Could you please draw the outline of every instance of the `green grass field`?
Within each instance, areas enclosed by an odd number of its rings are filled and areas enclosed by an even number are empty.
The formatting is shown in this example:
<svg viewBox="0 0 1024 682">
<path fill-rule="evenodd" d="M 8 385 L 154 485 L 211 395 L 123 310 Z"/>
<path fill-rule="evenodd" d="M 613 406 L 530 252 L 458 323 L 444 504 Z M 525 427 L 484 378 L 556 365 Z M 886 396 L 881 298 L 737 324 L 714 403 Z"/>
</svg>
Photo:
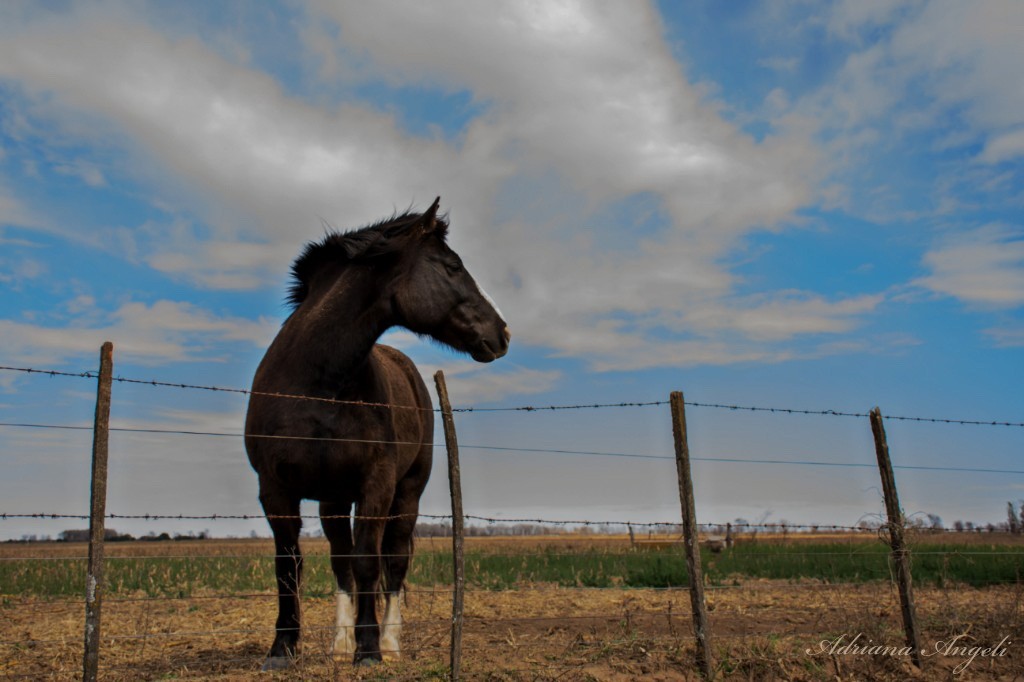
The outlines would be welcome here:
<svg viewBox="0 0 1024 682">
<path fill-rule="evenodd" d="M 479 589 L 506 589 L 540 583 L 577 587 L 678 587 L 687 585 L 687 572 L 681 548 L 635 551 L 625 547 L 595 548 L 582 542 L 579 546 L 535 547 L 466 550 L 467 585 Z M 108 557 L 105 574 L 108 594 L 185 597 L 200 594 L 240 594 L 269 591 L 274 587 L 273 561 L 263 547 L 238 547 L 228 555 L 202 554 L 203 545 L 195 545 L 188 555 L 169 557 Z M 740 544 L 724 554 L 703 554 L 704 575 L 710 585 L 737 585 L 748 579 L 815 580 L 831 583 L 880 581 L 890 579 L 889 549 L 877 542 L 835 543 L 804 542 L 791 544 L 765 543 Z M 1018 547 L 996 545 L 918 544 L 911 557 L 914 583 L 935 585 L 964 584 L 976 587 L 1021 582 L 1024 555 Z M 0 594 L 9 599 L 13 596 L 80 596 L 84 591 L 85 560 L 77 558 L 33 558 L 0 557 Z M 451 583 L 452 561 L 450 553 L 424 547 L 416 555 L 408 581 L 415 585 L 443 585 Z M 312 596 L 332 594 L 334 585 L 327 556 L 319 552 L 305 557 L 305 594 Z"/>
</svg>

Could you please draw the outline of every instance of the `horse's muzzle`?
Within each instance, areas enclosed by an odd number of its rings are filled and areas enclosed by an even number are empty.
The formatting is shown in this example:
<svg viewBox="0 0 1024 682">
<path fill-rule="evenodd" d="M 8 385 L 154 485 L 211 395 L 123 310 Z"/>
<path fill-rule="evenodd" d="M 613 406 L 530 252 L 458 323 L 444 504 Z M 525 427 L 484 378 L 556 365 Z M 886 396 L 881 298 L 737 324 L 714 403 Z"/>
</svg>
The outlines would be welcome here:
<svg viewBox="0 0 1024 682">
<path fill-rule="evenodd" d="M 472 358 L 478 362 L 489 363 L 504 356 L 508 350 L 511 338 L 511 333 L 509 328 L 505 325 L 499 338 L 494 342 L 483 339 L 477 349 L 471 353 Z"/>
</svg>

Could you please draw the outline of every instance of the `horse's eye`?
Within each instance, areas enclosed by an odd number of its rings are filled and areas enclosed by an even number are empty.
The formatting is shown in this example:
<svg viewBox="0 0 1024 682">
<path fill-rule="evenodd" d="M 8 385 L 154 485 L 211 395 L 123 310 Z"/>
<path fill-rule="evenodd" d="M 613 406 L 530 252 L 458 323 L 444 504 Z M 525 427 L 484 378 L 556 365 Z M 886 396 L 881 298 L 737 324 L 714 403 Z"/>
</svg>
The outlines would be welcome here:
<svg viewBox="0 0 1024 682">
<path fill-rule="evenodd" d="M 444 264 L 449 274 L 454 275 L 459 273 L 463 270 L 463 266 L 461 262 L 457 261 L 449 261 Z"/>
</svg>

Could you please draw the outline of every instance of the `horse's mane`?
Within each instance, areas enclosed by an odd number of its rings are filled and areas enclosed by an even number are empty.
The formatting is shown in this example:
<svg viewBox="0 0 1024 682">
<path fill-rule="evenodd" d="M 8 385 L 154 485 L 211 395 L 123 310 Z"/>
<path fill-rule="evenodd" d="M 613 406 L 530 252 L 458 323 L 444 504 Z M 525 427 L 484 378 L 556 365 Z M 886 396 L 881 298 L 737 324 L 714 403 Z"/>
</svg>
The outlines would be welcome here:
<svg viewBox="0 0 1024 682">
<path fill-rule="evenodd" d="M 287 302 L 294 310 L 308 297 L 310 280 L 324 265 L 355 262 L 394 251 L 402 245 L 402 238 L 421 222 L 424 214 L 406 211 L 365 227 L 345 232 L 330 231 L 319 241 L 308 242 L 291 266 L 292 281 L 288 291 Z M 438 216 L 436 232 L 443 240 L 447 235 L 448 226 L 446 216 Z"/>
</svg>

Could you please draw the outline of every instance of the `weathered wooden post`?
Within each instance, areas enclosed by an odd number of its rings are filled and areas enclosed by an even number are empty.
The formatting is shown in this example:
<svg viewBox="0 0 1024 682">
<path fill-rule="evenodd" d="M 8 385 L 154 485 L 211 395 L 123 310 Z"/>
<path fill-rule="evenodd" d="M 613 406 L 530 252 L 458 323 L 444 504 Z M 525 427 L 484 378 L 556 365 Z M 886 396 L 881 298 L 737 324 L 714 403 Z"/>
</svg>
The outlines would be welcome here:
<svg viewBox="0 0 1024 682">
<path fill-rule="evenodd" d="M 684 545 L 690 581 L 690 593 L 693 621 L 696 639 L 696 655 L 698 664 L 704 677 L 709 680 L 713 679 L 714 666 L 710 640 L 710 627 L 705 602 L 698 532 L 695 513 L 695 506 L 685 416 L 685 403 L 682 392 L 671 392 L 670 401 L 683 526 Z"/>
<path fill-rule="evenodd" d="M 913 598 L 909 551 L 905 548 L 903 514 L 900 506 L 880 408 L 876 407 L 870 413 L 870 419 L 875 445 L 876 455 L 881 476 L 890 533 L 890 542 L 900 596 L 907 646 L 911 648 L 911 659 L 919 669 L 922 665 L 920 637 L 916 622 L 916 612 Z"/>
<path fill-rule="evenodd" d="M 104 546 L 108 448 L 112 385 L 113 345 L 108 340 L 101 348 L 94 427 L 91 478 L 91 498 L 88 561 L 86 581 L 83 680 L 89 682 L 97 680 L 98 672 L 102 599 L 103 593 Z"/>
<path fill-rule="evenodd" d="M 464 525 L 458 445 L 453 416 L 443 372 L 439 370 L 434 375 L 435 382 L 440 404 L 448 458 L 448 466 L 452 511 L 453 565 L 453 596 L 450 662 L 450 673 L 452 682 L 459 680 L 461 668 L 461 642 L 464 617 L 463 613 L 465 581 L 464 564 Z"/>
</svg>

